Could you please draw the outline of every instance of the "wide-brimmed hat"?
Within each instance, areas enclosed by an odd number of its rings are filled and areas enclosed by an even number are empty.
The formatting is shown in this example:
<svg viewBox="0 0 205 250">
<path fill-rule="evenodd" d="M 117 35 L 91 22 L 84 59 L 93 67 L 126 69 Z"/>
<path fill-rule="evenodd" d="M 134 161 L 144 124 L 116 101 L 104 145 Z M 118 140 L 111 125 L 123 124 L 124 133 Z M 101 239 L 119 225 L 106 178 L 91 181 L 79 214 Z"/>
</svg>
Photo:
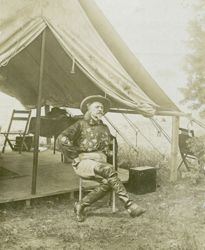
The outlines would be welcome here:
<svg viewBox="0 0 205 250">
<path fill-rule="evenodd" d="M 88 108 L 88 106 L 87 105 L 92 103 L 95 102 L 99 102 L 103 104 L 104 109 L 104 113 L 107 113 L 109 111 L 110 107 L 110 100 L 105 97 L 104 97 L 100 95 L 91 95 L 93 96 L 89 96 L 84 99 L 83 100 L 80 105 L 80 111 L 81 109 L 82 113 L 86 113 Z"/>
</svg>

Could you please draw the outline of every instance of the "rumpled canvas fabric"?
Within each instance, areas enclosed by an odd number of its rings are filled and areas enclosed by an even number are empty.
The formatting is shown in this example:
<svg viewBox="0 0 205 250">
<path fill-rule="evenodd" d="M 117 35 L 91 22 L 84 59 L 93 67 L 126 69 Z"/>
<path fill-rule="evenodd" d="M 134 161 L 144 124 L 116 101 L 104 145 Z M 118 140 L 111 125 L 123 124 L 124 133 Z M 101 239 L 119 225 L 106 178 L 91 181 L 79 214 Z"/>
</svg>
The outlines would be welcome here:
<svg viewBox="0 0 205 250">
<path fill-rule="evenodd" d="M 158 105 L 148 98 L 148 97 L 131 78 L 125 71 L 112 54 L 94 28 L 77 0 L 8 0 L 10 1 L 0 0 L 1 11 L 2 15 L 0 21 L 0 67 L 6 67 L 10 60 L 23 50 L 39 36 L 47 26 L 56 38 L 66 53 L 80 69 L 93 83 L 96 86 L 107 95 L 123 105 L 142 114 L 150 116 L 154 115 L 156 109 Z M 47 103 L 52 104 L 60 103 L 66 105 L 68 100 L 60 96 L 56 95 L 54 100 L 54 94 L 45 97 Z M 13 86 L 12 95 L 15 95 L 15 87 L 17 92 L 18 86 Z M 86 88 L 82 82 L 82 88 Z M 2 83 L 0 78 L 0 89 Z M 55 84 L 62 84 L 60 81 Z M 86 94 L 89 95 L 89 88 Z M 49 46 L 48 42 L 46 45 Z"/>
</svg>

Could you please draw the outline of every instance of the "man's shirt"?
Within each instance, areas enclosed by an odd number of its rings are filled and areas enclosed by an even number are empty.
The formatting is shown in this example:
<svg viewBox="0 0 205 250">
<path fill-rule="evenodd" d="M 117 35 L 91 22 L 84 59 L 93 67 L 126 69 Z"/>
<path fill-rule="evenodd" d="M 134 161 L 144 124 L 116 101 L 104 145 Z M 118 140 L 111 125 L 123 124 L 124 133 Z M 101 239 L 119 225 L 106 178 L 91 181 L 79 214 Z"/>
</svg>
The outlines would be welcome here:
<svg viewBox="0 0 205 250">
<path fill-rule="evenodd" d="M 61 136 L 65 136 L 72 142 L 74 147 L 78 153 L 85 152 L 91 152 L 100 151 L 108 155 L 109 149 L 109 145 L 111 141 L 111 135 L 109 130 L 107 126 L 101 121 L 102 120 L 96 121 L 86 114 L 83 119 L 78 120 L 76 123 L 69 127 L 61 133 Z"/>
</svg>

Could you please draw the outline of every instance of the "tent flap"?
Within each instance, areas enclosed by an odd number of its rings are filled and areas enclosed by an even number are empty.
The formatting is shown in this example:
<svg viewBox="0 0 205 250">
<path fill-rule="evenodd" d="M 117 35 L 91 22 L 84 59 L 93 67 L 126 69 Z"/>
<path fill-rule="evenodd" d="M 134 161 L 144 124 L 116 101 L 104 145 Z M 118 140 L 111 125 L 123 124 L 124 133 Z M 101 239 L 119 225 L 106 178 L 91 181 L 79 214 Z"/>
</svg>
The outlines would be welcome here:
<svg viewBox="0 0 205 250">
<path fill-rule="evenodd" d="M 113 108 L 131 109 L 139 113 L 147 115 L 153 115 L 157 109 L 168 110 L 173 108 L 172 102 L 168 108 L 167 102 L 164 107 L 153 101 L 143 89 L 139 87 L 138 83 L 133 81 L 129 74 L 125 71 L 106 45 L 89 20 L 78 1 L 74 0 L 61 0 L 57 1 L 53 0 L 14 0 L 6 1 L 0 0 L 4 10 L 3 21 L 0 25 L 1 29 L 0 46 L 0 89 L 8 94 L 10 94 L 18 99 L 25 105 L 35 105 L 37 97 L 37 90 L 39 74 L 41 35 L 42 31 L 47 27 L 46 32 L 45 63 L 44 68 L 42 104 L 49 104 L 55 106 L 67 106 L 79 108 L 81 100 L 85 97 L 92 94 L 100 94 L 108 96 L 111 100 Z M 8 7 L 12 4 L 12 10 Z"/>
</svg>

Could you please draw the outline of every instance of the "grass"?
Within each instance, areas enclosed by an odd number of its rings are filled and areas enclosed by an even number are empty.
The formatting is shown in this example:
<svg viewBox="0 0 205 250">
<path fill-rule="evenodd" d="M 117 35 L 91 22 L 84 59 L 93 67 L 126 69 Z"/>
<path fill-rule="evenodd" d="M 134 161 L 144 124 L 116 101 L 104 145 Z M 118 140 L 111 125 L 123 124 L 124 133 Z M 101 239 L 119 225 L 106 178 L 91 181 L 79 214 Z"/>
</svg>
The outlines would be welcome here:
<svg viewBox="0 0 205 250">
<path fill-rule="evenodd" d="M 143 166 L 162 167 L 166 167 L 168 162 L 168 156 L 161 154 L 158 152 L 154 150 L 149 149 L 142 147 L 142 146 L 138 148 L 138 152 L 135 152 L 133 148 L 128 146 L 127 144 L 122 144 L 119 146 L 118 157 L 118 165 L 123 168 L 127 169 L 138 166 Z"/>
<path fill-rule="evenodd" d="M 87 220 L 83 223 L 77 223 L 73 211 L 73 205 L 74 201 L 69 199 L 66 195 L 45 198 L 32 201 L 31 208 L 27 208 L 23 202 L 13 203 L 0 206 L 0 250 L 95 250 L 175 250 L 205 250 L 205 244 L 204 238 L 205 230 L 205 210 L 202 205 L 204 202 L 204 186 L 205 182 L 202 177 L 199 182 L 193 183 L 192 177 L 188 175 L 175 184 L 169 183 L 168 158 L 160 155 L 154 151 L 142 148 L 139 149 L 139 154 L 137 155 L 129 148 L 123 146 L 119 148 L 119 163 L 122 167 L 127 168 L 146 165 L 158 167 L 157 176 L 158 187 L 156 192 L 137 196 L 130 193 L 132 199 L 140 205 L 146 208 L 147 212 L 138 218 L 132 219 L 128 215 L 119 201 L 117 201 L 117 207 L 118 211 L 114 214 L 111 213 L 111 209 L 107 204 L 107 198 L 99 201 L 87 210 Z M 183 170 L 184 175 L 188 173 Z"/>
<path fill-rule="evenodd" d="M 1 206 L 0 215 L 1 220 L 0 227 L 0 249 L 5 250 L 21 249 L 26 250 L 45 250 L 64 249 L 68 250 L 83 249 L 99 250 L 103 249 L 130 250 L 153 250 L 157 249 L 168 250 L 202 250 L 205 245 L 203 245 L 205 229 L 205 212 L 200 206 L 200 202 L 202 201 L 203 193 L 193 189 L 184 184 L 180 183 L 174 187 L 169 185 L 159 188 L 157 192 L 139 196 L 131 195 L 133 199 L 143 206 L 147 208 L 147 213 L 140 217 L 133 219 L 125 212 L 121 203 L 117 202 L 118 213 L 111 215 L 111 208 L 106 206 L 106 198 L 96 204 L 87 211 L 88 217 L 84 223 L 77 223 L 73 211 L 73 201 L 68 200 L 66 196 L 42 199 L 34 201 L 30 209 L 26 208 L 23 203 L 13 204 Z"/>
</svg>

